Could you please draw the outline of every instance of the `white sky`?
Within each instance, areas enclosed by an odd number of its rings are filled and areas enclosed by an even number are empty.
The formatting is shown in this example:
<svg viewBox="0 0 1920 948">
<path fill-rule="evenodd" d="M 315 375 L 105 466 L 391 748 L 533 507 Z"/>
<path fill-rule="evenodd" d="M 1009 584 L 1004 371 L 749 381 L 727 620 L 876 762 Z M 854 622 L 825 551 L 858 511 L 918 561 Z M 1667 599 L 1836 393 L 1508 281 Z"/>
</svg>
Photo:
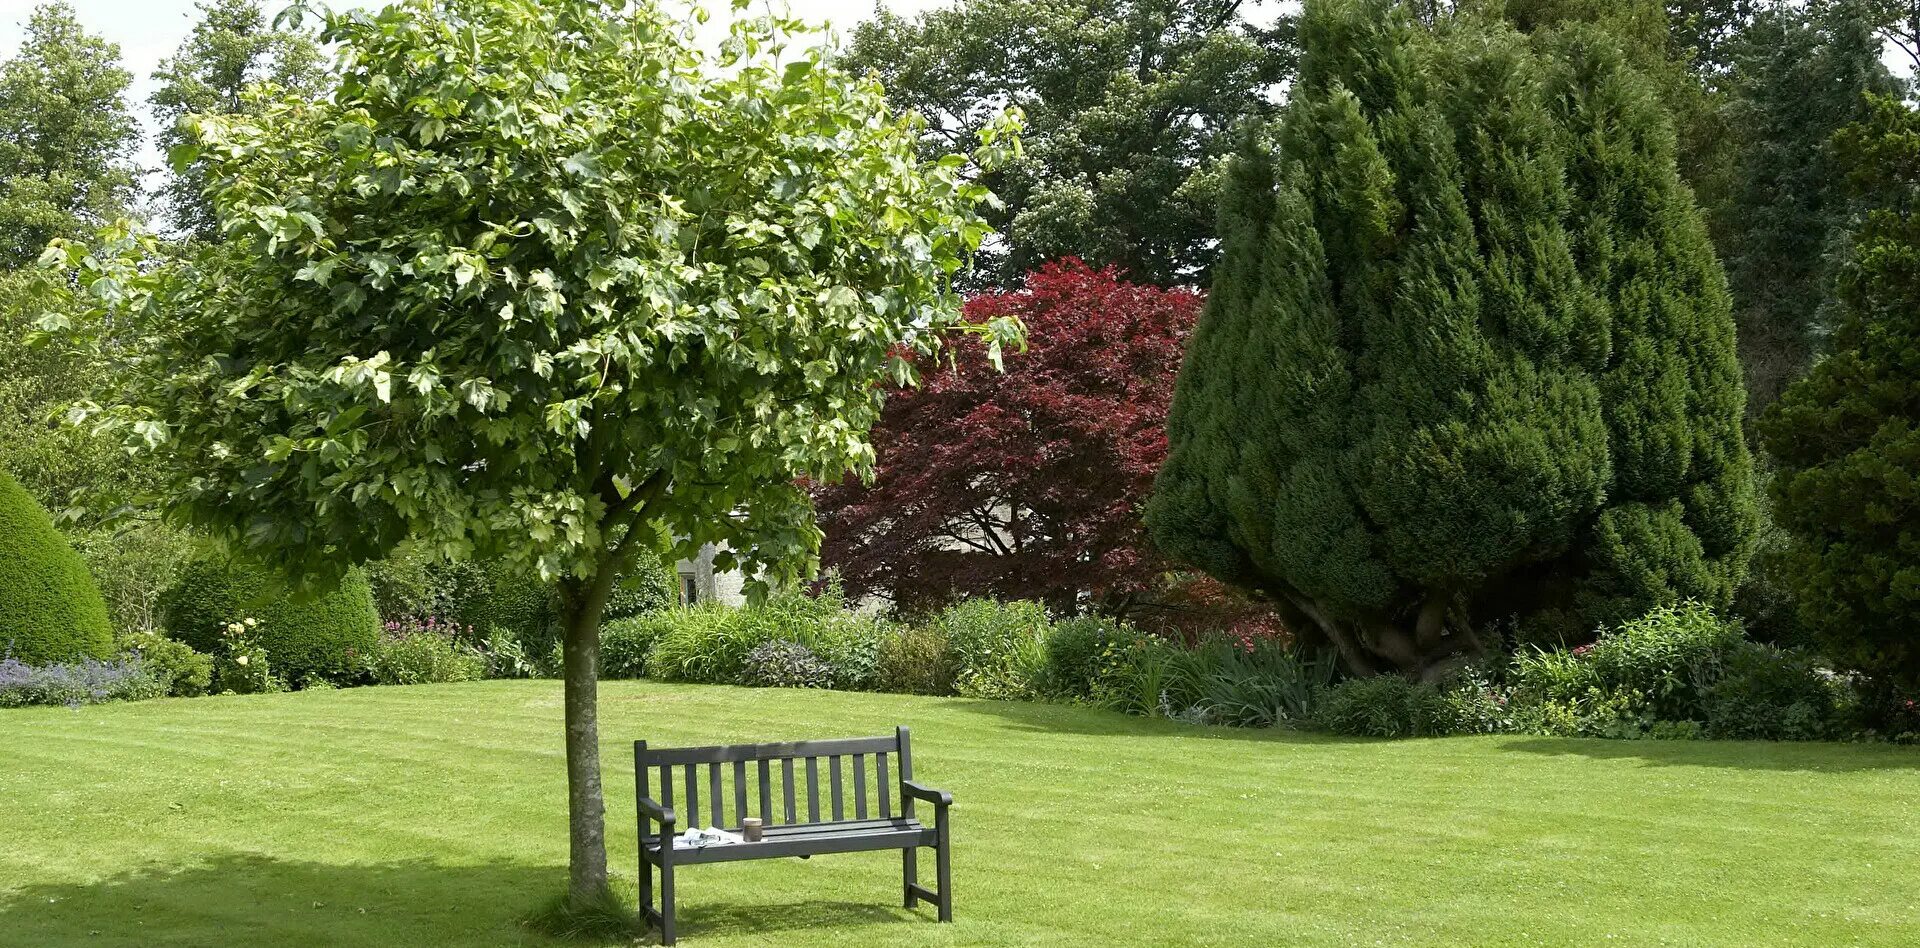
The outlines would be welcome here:
<svg viewBox="0 0 1920 948">
<path fill-rule="evenodd" d="M 134 74 L 127 105 L 147 123 L 145 100 L 152 90 L 151 75 L 162 59 L 173 54 L 199 16 L 195 0 L 69 0 L 86 29 L 119 45 L 123 66 Z M 844 37 L 858 21 L 870 18 L 876 7 L 876 0 L 776 0 L 804 21 L 830 24 Z M 29 14 L 43 0 L 0 0 L 0 60 L 12 56 L 20 43 Z M 951 0 L 885 0 L 884 7 L 908 15 Z M 163 160 L 151 143 L 151 125 L 138 159 L 144 167 L 159 168 Z M 383 6 L 386 0 L 319 0 L 334 9 Z M 729 0 L 703 0 L 718 26 L 732 9 Z M 262 5 L 270 17 L 286 6 L 286 0 L 263 0 Z M 756 0 L 756 10 L 767 0 Z"/>
</svg>

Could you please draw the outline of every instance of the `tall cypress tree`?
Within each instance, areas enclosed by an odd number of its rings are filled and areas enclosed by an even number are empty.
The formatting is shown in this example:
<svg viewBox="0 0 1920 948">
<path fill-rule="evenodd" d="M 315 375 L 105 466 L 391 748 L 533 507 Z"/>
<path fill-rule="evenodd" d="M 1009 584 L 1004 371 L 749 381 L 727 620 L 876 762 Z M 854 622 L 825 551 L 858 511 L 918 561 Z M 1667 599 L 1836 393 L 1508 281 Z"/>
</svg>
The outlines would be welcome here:
<svg viewBox="0 0 1920 948">
<path fill-rule="evenodd" d="M 1301 21 L 1302 69 L 1279 130 L 1238 161 L 1222 206 L 1223 260 L 1179 383 L 1169 423 L 1171 450 L 1147 517 L 1161 547 L 1222 579 L 1274 597 L 1297 631 L 1326 639 L 1355 674 L 1394 670 L 1433 676 L 1485 648 L 1481 631 L 1489 621 L 1513 617 L 1530 635 L 1564 637 L 1676 597 L 1725 602 L 1743 572 L 1753 526 L 1750 464 L 1739 429 L 1743 401 L 1725 285 L 1690 193 L 1675 171 L 1673 134 L 1653 94 L 1602 33 L 1579 27 L 1524 36 L 1501 24 L 1463 15 L 1423 26 L 1407 7 L 1378 0 L 1312 0 Z"/>
</svg>

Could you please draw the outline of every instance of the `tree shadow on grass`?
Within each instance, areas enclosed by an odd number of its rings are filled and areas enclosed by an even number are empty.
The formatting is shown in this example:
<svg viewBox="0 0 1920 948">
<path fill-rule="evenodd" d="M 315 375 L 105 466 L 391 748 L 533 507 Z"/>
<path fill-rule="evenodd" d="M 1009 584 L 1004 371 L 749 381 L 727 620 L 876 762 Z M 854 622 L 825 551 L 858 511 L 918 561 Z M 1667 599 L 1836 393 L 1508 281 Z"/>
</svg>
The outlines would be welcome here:
<svg viewBox="0 0 1920 948">
<path fill-rule="evenodd" d="M 1605 739 L 1528 737 L 1504 741 L 1497 745 L 1501 750 L 1553 756 L 1579 756 L 1602 760 L 1637 760 L 1651 766 L 1686 766 L 1758 770 L 1844 773 L 1879 770 L 1920 769 L 1920 749 L 1884 744 L 1845 744 L 1812 742 L 1612 740 Z"/>
<path fill-rule="evenodd" d="M 563 866 L 522 864 L 446 865 L 423 860 L 376 864 L 334 865 L 230 852 L 183 866 L 142 866 L 93 882 L 28 884 L 0 894 L 0 944 L 58 948 L 69 945 L 108 946 L 308 945 L 319 946 L 571 945 L 527 930 L 521 920 L 550 900 L 565 883 Z M 923 921 L 907 910 L 877 905 L 825 901 L 794 904 L 681 904 L 681 934 L 780 932 L 793 929 Z M 635 944 L 629 939 L 600 944 Z"/>
</svg>

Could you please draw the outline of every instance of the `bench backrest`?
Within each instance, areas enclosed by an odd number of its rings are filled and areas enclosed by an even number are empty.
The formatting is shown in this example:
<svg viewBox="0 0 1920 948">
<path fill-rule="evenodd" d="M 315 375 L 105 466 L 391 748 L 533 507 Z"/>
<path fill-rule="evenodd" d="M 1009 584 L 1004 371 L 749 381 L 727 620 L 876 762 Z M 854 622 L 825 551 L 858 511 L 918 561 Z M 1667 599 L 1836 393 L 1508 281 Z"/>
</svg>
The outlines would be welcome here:
<svg viewBox="0 0 1920 948">
<path fill-rule="evenodd" d="M 634 742 L 636 792 L 676 811 L 679 829 L 710 826 L 737 829 L 743 817 L 758 816 L 766 826 L 848 820 L 883 819 L 912 814 L 911 802 L 900 791 L 899 782 L 913 778 L 908 728 L 900 726 L 893 736 L 675 748 L 649 748 L 644 740 Z M 868 806 L 870 784 L 874 807 Z M 656 776 L 658 793 L 652 791 Z"/>
</svg>

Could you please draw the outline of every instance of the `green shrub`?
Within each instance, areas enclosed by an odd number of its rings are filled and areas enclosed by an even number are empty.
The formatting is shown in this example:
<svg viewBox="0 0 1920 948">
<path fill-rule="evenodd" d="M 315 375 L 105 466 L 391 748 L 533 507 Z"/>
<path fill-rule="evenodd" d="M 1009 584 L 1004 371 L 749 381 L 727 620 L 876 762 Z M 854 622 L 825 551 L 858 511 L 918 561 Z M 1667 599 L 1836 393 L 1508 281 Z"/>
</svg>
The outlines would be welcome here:
<svg viewBox="0 0 1920 948">
<path fill-rule="evenodd" d="M 882 638 L 878 649 L 875 688 L 887 692 L 942 696 L 953 694 L 958 671 L 944 631 L 936 627 L 921 625 L 900 625 Z"/>
<path fill-rule="evenodd" d="M 112 652 L 113 638 L 109 611 L 83 560 L 55 528 L 50 516 L 4 471 L 0 471 L 0 658 L 11 656 L 30 666 L 70 661 L 87 657 L 104 658 Z"/>
<path fill-rule="evenodd" d="M 1570 707 L 1580 703 L 1611 709 L 1608 714 L 1632 712 L 1646 720 L 1702 720 L 1702 689 L 1709 664 L 1744 640 L 1739 627 L 1716 616 L 1711 610 L 1694 602 L 1658 609 L 1601 634 L 1593 644 L 1568 651 L 1548 651 L 1517 655 L 1509 675 L 1513 701 L 1522 705 L 1559 703 Z"/>
<path fill-rule="evenodd" d="M 623 619 L 671 607 L 679 603 L 678 574 L 664 557 L 647 552 L 636 557 L 637 562 L 617 582 L 607 604 L 604 619 L 612 620 Z"/>
<path fill-rule="evenodd" d="M 228 623 L 248 616 L 259 621 L 254 637 L 278 673 L 290 681 L 303 682 L 311 678 L 347 680 L 361 671 L 361 658 L 379 639 L 380 624 L 367 579 L 360 569 L 352 569 L 334 589 L 296 596 L 288 584 L 265 569 L 213 557 L 190 563 L 162 599 L 162 618 L 169 635 L 200 650 L 218 655 L 224 650 L 222 635 Z"/>
<path fill-rule="evenodd" d="M 757 646 L 747 654 L 742 683 L 760 687 L 813 688 L 831 688 L 835 675 L 834 669 L 804 645 L 788 641 L 768 641 Z"/>
<path fill-rule="evenodd" d="M 384 560 L 367 564 L 365 569 L 377 609 L 384 622 L 394 622 L 417 618 L 433 617 L 444 623 L 480 628 L 487 618 L 488 600 L 492 593 L 492 575 L 488 569 L 470 561 L 445 561 L 418 549 L 405 549 Z"/>
<path fill-rule="evenodd" d="M 600 670 L 602 678 L 611 679 L 641 678 L 647 674 L 647 657 L 662 623 L 654 620 L 652 616 L 643 614 L 624 618 L 614 619 L 603 623 L 600 635 Z"/>
<path fill-rule="evenodd" d="M 384 634 L 363 657 L 365 672 L 378 685 L 408 685 L 479 680 L 487 676 L 488 664 L 486 658 L 448 634 L 415 624 Z"/>
<path fill-rule="evenodd" d="M 1078 617 L 1054 624 L 1046 642 L 1046 661 L 1040 685 L 1041 692 L 1049 697 L 1079 701 L 1092 700 L 1096 681 L 1100 669 L 1101 655 L 1111 644 L 1125 640 L 1132 634 L 1113 620 L 1095 617 Z"/>
<path fill-rule="evenodd" d="M 145 668 L 160 684 L 166 694 L 177 697 L 194 697 L 206 695 L 212 686 L 214 663 L 212 656 L 199 652 L 186 644 L 163 636 L 155 632 L 142 632 L 126 638 L 123 650 L 141 659 Z"/>
<path fill-rule="evenodd" d="M 1308 659 L 1272 639 L 1246 643 L 1213 637 L 1192 649 L 1171 648 L 1162 705 L 1174 715 L 1197 721 L 1241 727 L 1268 727 L 1307 719 L 1317 694 L 1332 683 L 1334 664 L 1326 659 Z"/>
<path fill-rule="evenodd" d="M 955 691 L 964 696 L 1009 699 L 1036 697 L 1047 660 L 1046 643 L 1052 626 L 1043 606 L 1037 603 L 1021 601 L 1006 603 L 991 599 L 970 599 L 954 604 L 933 617 L 930 623 L 944 634 L 956 669 Z"/>
<path fill-rule="evenodd" d="M 1389 674 L 1349 679 L 1321 693 L 1316 716 L 1321 725 L 1332 732 L 1343 735 L 1391 738 L 1446 735 L 1455 732 L 1457 726 L 1452 707 L 1441 689 L 1431 684 L 1417 683 L 1402 676 Z"/>
<path fill-rule="evenodd" d="M 114 630 L 123 636 L 160 631 L 159 603 L 163 592 L 173 584 L 181 568 L 195 556 L 196 542 L 191 535 L 158 521 L 142 521 L 120 530 L 93 530 L 75 538 L 75 547 L 84 559 L 106 603 Z"/>
<path fill-rule="evenodd" d="M 1704 729 L 1707 736 L 1724 739 L 1809 740 L 1844 737 L 1858 729 L 1858 698 L 1844 680 L 1818 665 L 1804 653 L 1748 642 L 1731 649 L 1722 657 L 1705 692 Z"/>
<path fill-rule="evenodd" d="M 662 679 L 711 683 L 743 683 L 747 654 L 765 642 L 786 641 L 803 645 L 833 669 L 833 688 L 852 689 L 871 687 L 876 677 L 880 644 L 889 629 L 884 621 L 848 610 L 835 585 L 824 593 L 815 597 L 796 590 L 778 593 L 762 606 L 739 608 L 712 603 L 661 611 L 635 619 L 653 643 L 645 661 L 648 675 Z"/>
</svg>

